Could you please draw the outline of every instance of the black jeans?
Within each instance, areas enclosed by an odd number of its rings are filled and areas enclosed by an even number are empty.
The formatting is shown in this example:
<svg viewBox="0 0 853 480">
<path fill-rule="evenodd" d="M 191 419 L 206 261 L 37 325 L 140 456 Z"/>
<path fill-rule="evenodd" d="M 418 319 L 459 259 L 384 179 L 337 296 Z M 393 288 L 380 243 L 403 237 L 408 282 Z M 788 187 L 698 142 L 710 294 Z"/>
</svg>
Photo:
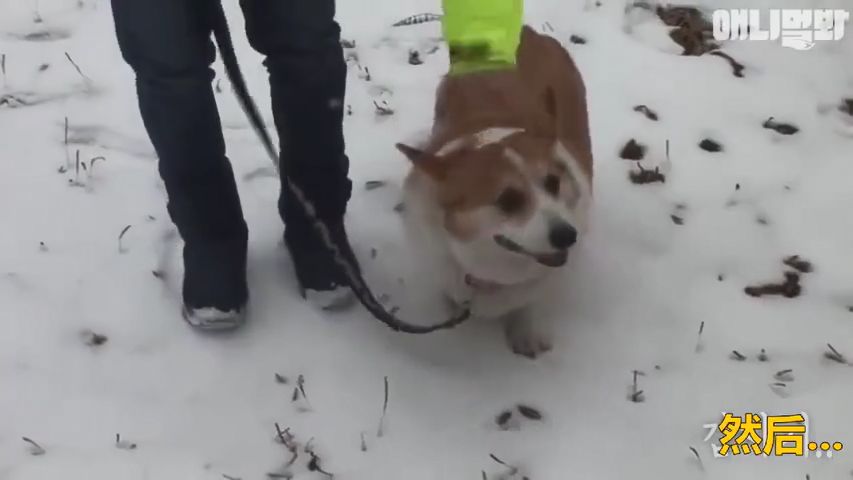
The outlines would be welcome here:
<svg viewBox="0 0 853 480">
<path fill-rule="evenodd" d="M 190 306 L 229 309 L 246 301 L 248 295 L 245 281 L 247 230 L 231 165 L 226 155 L 221 125 L 212 87 L 214 72 L 210 67 L 216 56 L 211 26 L 217 0 L 111 0 L 117 37 L 123 57 L 135 72 L 140 112 L 146 129 L 159 159 L 159 171 L 168 193 L 168 210 L 184 241 L 184 301 Z M 289 175 L 310 197 L 322 218 L 333 222 L 342 218 L 352 191 L 342 129 L 346 73 L 334 0 L 240 0 L 246 23 L 246 30 L 251 46 L 266 57 L 264 63 L 269 73 L 274 120 L 283 154 L 290 159 Z M 294 204 L 287 189 L 282 189 L 278 209 L 287 226 L 287 236 L 297 244 L 311 245 L 316 239 L 299 205 Z"/>
</svg>

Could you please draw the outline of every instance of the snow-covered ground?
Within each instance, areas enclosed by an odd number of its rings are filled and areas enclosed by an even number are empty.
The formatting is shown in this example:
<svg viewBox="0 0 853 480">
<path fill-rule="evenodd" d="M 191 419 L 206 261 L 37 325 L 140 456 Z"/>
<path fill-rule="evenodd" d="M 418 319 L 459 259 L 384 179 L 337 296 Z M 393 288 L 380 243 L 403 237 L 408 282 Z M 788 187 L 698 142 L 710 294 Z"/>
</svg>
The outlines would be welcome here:
<svg viewBox="0 0 853 480">
<path fill-rule="evenodd" d="M 0 96 L 11 94 L 29 105 L 0 104 L 0 467 L 1 480 L 87 479 L 259 479 L 289 472 L 297 479 L 325 478 L 309 470 L 308 440 L 323 469 L 341 480 L 494 479 L 787 479 L 842 480 L 853 472 L 853 367 L 826 358 L 827 344 L 853 359 L 853 117 L 837 110 L 842 99 L 853 97 L 853 34 L 800 53 L 771 42 L 734 42 L 723 49 L 747 67 L 739 79 L 721 57 L 683 57 L 658 18 L 636 12 L 626 17 L 622 0 L 527 0 L 527 20 L 563 41 L 578 63 L 587 84 L 596 167 L 594 229 L 575 253 L 558 311 L 559 327 L 554 351 L 534 362 L 511 354 L 495 326 L 474 324 L 427 336 L 394 334 L 359 308 L 349 313 L 323 316 L 300 301 L 280 237 L 274 178 L 249 175 L 269 163 L 226 84 L 217 96 L 251 234 L 250 278 L 253 300 L 250 324 L 234 336 L 204 336 L 190 330 L 179 317 L 180 246 L 165 211 L 165 196 L 137 110 L 131 71 L 119 57 L 106 0 L 0 0 L 0 55 L 6 54 Z M 396 29 L 389 26 L 409 14 L 440 11 L 439 0 L 339 0 L 339 20 L 369 78 L 351 61 L 346 132 L 356 188 L 349 215 L 352 236 L 370 283 L 409 319 L 437 322 L 443 307 L 404 243 L 396 207 L 407 162 L 392 146 L 429 126 L 434 86 L 448 65 L 438 23 Z M 811 439 L 848 445 L 831 459 L 784 457 L 714 459 L 703 425 L 719 421 L 722 412 L 782 415 L 808 413 Z M 244 71 L 261 106 L 268 113 L 266 74 L 238 27 L 243 23 L 236 1 L 226 1 Z M 782 280 L 790 254 L 812 261 L 814 272 L 802 274 L 800 297 L 749 297 L 744 287 Z M 649 147 L 643 168 L 661 167 L 667 182 L 639 186 L 628 180 L 635 164 L 618 156 L 631 137 Z M 705 7 L 850 7 L 847 1 L 704 0 Z M 300 455 L 288 470 L 289 449 L 276 442 L 276 423 L 293 434 Z M 515 409 L 504 430 L 494 418 L 520 403 L 541 411 L 542 420 L 527 419 Z M 787 137 L 761 126 L 768 117 L 797 125 L 799 133 Z M 696 145 L 706 137 L 723 144 L 723 152 L 707 153 Z M 387 376 L 389 397 L 382 436 L 377 436 Z M 659 114 L 657 123 L 632 109 L 642 103 Z M 386 101 L 396 114 L 378 117 L 373 103 Z M 407 63 L 411 48 L 422 51 L 422 66 Z M 635 369 L 642 396 L 630 401 Z M 513 478 L 490 454 L 520 470 Z M 305 396 L 292 401 L 301 374 Z M 383 188 L 363 188 L 375 179 L 386 182 Z M 36 441 L 45 452 L 35 451 L 22 437 Z M 64 119 L 68 118 L 69 146 L 64 145 Z"/>
</svg>

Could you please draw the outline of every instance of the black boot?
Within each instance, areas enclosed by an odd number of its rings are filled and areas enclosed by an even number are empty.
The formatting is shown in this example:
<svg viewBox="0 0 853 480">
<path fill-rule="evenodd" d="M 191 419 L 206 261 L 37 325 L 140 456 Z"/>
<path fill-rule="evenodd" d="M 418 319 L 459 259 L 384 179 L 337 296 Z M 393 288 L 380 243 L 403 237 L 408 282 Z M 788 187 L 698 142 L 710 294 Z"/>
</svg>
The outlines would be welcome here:
<svg viewBox="0 0 853 480">
<path fill-rule="evenodd" d="M 214 3 L 195 0 L 113 0 L 112 5 L 117 38 L 123 57 L 135 72 L 139 106 L 142 119 L 159 159 L 159 170 L 168 194 L 168 211 L 185 243 L 183 259 L 185 273 L 183 287 L 184 317 L 191 325 L 203 329 L 233 328 L 243 323 L 248 296 L 246 277 L 247 230 L 231 165 L 226 155 L 219 116 L 211 83 L 215 75 L 210 67 L 217 55 L 210 37 L 214 8 L 199 8 Z"/>
<path fill-rule="evenodd" d="M 352 305 L 354 298 L 351 292 L 349 278 L 344 270 L 335 261 L 330 250 L 322 242 L 316 233 L 300 228 L 295 230 L 291 227 L 285 231 L 284 239 L 291 256 L 302 296 L 317 307 L 326 310 L 338 310 Z M 343 220 L 329 222 L 328 226 L 331 236 L 337 247 L 356 272 L 360 273 L 360 266 L 349 241 Z"/>
<path fill-rule="evenodd" d="M 298 185 L 314 206 L 318 216 L 327 223 L 338 246 L 353 264 L 357 264 L 344 227 L 345 212 L 351 193 L 351 182 L 348 176 L 349 160 L 345 152 L 343 128 L 347 68 L 340 42 L 340 27 L 335 21 L 335 0 L 286 1 L 264 0 L 241 0 L 249 41 L 255 49 L 266 57 L 264 63 L 270 74 L 271 103 L 282 154 L 282 174 Z M 318 299 L 322 308 L 334 308 L 351 303 L 348 280 L 319 239 L 302 207 L 287 188 L 284 176 L 278 208 L 286 227 L 285 242 L 290 252 L 303 296 L 310 299 Z"/>
</svg>

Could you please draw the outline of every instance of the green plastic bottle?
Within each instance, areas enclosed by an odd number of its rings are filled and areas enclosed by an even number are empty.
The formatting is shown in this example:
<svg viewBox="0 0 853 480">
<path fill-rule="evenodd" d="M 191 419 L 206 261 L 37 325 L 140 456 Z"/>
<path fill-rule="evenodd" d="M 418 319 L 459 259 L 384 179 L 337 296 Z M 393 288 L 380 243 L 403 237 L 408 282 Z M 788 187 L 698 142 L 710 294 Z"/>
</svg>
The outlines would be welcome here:
<svg viewBox="0 0 853 480">
<path fill-rule="evenodd" d="M 455 75 L 495 69 L 514 68 L 523 24 L 523 0 L 442 0 L 444 14 L 442 18 L 443 33 L 450 48 L 450 74 Z"/>
</svg>

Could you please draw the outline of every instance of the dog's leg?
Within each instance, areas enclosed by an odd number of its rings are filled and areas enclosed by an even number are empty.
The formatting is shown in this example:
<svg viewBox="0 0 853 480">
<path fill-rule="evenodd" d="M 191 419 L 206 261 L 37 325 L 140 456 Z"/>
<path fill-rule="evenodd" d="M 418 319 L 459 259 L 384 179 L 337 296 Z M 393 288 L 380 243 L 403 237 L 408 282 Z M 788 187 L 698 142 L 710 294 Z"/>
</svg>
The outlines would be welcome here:
<svg viewBox="0 0 853 480">
<path fill-rule="evenodd" d="M 547 323 L 531 314 L 530 309 L 521 309 L 504 317 L 504 330 L 507 342 L 514 353 L 533 359 L 542 354 L 552 350 L 552 333 Z"/>
</svg>

